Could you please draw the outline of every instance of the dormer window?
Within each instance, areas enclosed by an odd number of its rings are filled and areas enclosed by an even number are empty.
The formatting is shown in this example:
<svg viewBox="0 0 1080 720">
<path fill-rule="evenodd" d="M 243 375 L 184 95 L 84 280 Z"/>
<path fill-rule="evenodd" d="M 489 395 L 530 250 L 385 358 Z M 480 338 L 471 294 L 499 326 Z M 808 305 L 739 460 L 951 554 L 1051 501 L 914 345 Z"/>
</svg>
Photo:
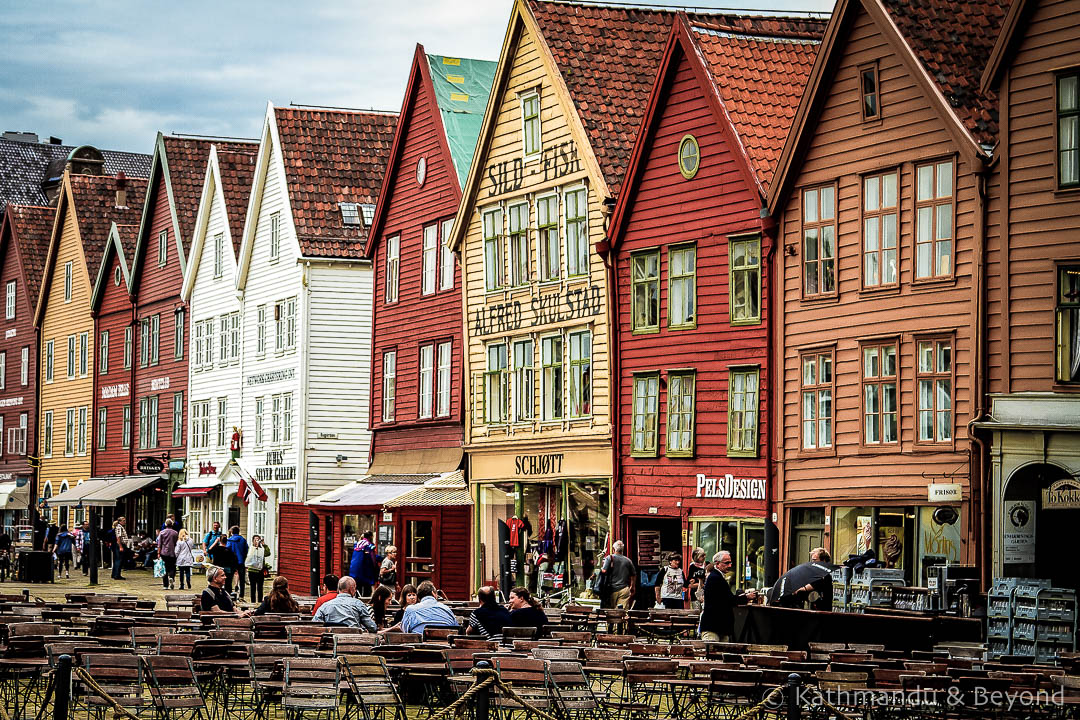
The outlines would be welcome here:
<svg viewBox="0 0 1080 720">
<path fill-rule="evenodd" d="M 879 84 L 877 65 L 873 64 L 859 68 L 862 120 L 867 121 L 880 119 L 880 107 Z"/>
<path fill-rule="evenodd" d="M 363 222 L 365 227 L 370 227 L 373 222 L 376 206 L 374 203 L 360 203 L 359 207 Z"/>
<path fill-rule="evenodd" d="M 339 203 L 339 207 L 341 212 L 343 225 L 350 226 L 360 225 L 360 216 L 358 206 L 356 203 Z"/>
</svg>

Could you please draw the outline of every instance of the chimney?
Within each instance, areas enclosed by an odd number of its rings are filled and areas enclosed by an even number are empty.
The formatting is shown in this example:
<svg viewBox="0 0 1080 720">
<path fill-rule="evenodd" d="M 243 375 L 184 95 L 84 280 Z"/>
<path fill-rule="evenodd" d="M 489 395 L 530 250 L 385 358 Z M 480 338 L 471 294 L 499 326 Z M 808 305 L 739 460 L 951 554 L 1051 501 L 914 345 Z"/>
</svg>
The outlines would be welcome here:
<svg viewBox="0 0 1080 720">
<path fill-rule="evenodd" d="M 116 201 L 115 203 L 116 207 L 121 208 L 126 207 L 126 176 L 122 171 L 117 173 L 116 178 Z"/>
<path fill-rule="evenodd" d="M 2 137 L 6 140 L 28 143 L 37 143 L 39 139 L 37 134 L 32 132 L 18 131 L 4 131 Z"/>
<path fill-rule="evenodd" d="M 62 145 L 63 143 L 62 139 L 54 136 L 50 136 L 48 142 L 49 144 L 56 145 Z"/>
</svg>

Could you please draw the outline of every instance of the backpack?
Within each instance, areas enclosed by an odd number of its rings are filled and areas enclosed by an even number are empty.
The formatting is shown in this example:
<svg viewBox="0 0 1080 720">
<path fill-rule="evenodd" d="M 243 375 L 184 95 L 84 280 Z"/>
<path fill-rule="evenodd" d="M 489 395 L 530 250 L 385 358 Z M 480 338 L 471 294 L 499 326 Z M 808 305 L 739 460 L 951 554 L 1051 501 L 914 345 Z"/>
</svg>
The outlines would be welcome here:
<svg viewBox="0 0 1080 720">
<path fill-rule="evenodd" d="M 114 528 L 110 527 L 103 532 L 103 538 L 104 542 L 111 544 L 116 543 L 116 534 Z"/>
</svg>

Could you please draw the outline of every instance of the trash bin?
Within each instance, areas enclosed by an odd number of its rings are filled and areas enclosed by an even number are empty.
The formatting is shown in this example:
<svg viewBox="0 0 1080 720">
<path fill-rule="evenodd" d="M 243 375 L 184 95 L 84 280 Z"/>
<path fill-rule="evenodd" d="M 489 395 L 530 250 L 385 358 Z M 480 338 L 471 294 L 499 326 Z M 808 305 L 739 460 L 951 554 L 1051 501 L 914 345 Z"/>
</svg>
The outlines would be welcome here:
<svg viewBox="0 0 1080 720">
<path fill-rule="evenodd" d="M 37 583 L 54 582 L 52 553 L 45 551 L 23 551 L 18 553 L 17 566 L 17 577 L 19 582 Z"/>
</svg>

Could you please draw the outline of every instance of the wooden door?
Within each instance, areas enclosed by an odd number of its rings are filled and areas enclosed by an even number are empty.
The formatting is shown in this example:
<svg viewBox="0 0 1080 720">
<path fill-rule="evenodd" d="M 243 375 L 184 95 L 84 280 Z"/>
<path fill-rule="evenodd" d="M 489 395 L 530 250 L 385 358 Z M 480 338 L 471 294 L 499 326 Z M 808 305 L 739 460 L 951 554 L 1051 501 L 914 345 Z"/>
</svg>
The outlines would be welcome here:
<svg viewBox="0 0 1080 720">
<path fill-rule="evenodd" d="M 430 580 L 439 586 L 438 573 L 439 549 L 438 544 L 440 516 L 436 513 L 410 514 L 405 518 L 399 578 L 401 583 L 417 585 L 426 580 Z"/>
<path fill-rule="evenodd" d="M 792 548 L 791 567 L 808 561 L 810 551 L 816 548 L 823 546 L 823 529 L 819 528 L 802 528 L 796 529 Z"/>
</svg>

